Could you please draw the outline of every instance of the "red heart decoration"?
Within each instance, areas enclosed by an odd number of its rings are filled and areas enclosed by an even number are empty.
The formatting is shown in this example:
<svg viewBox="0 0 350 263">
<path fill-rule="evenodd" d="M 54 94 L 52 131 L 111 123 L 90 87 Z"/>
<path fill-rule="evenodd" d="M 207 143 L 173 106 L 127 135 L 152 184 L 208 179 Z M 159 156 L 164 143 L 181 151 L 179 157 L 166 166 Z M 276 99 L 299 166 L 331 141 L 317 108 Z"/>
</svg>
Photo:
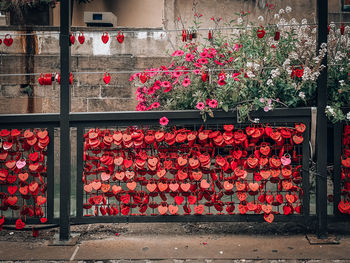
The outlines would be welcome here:
<svg viewBox="0 0 350 263">
<path fill-rule="evenodd" d="M 70 42 L 73 46 L 75 42 L 75 35 L 71 33 L 70 38 Z"/>
<path fill-rule="evenodd" d="M 197 205 L 199 206 L 194 206 L 194 210 L 195 214 L 199 215 L 203 214 L 204 210 L 204 206 L 201 204 Z"/>
<path fill-rule="evenodd" d="M 105 44 L 109 41 L 109 37 L 108 32 L 105 31 L 102 36 L 101 39 L 104 44 Z"/>
<path fill-rule="evenodd" d="M 47 222 L 47 218 L 43 217 L 41 218 L 40 219 L 41 224 L 42 223 L 46 223 Z"/>
<path fill-rule="evenodd" d="M 124 39 L 124 36 L 122 32 L 120 31 L 119 31 L 117 36 L 117 40 L 119 43 L 123 43 Z"/>
<path fill-rule="evenodd" d="M 24 196 L 28 194 L 29 189 L 28 185 L 24 185 L 26 186 L 22 186 L 19 188 L 19 192 L 23 195 L 24 195 Z"/>
<path fill-rule="evenodd" d="M 111 79 L 110 74 L 106 72 L 104 76 L 103 81 L 106 83 L 104 84 L 109 84 Z"/>
<path fill-rule="evenodd" d="M 34 153 L 29 154 L 28 158 L 29 156 L 29 158 L 32 162 L 36 162 L 37 161 L 39 156 L 38 152 L 34 152 Z"/>
<path fill-rule="evenodd" d="M 16 204 L 18 199 L 17 196 L 9 196 L 7 199 L 7 203 L 11 206 L 15 205 Z"/>
<path fill-rule="evenodd" d="M 130 211 L 130 207 L 126 206 L 125 206 L 121 209 L 121 213 L 126 216 L 127 215 L 128 215 Z"/>
<path fill-rule="evenodd" d="M 263 212 L 266 214 L 269 214 L 272 210 L 272 206 L 270 205 L 264 205 L 264 203 L 261 207 Z"/>
<path fill-rule="evenodd" d="M 167 213 L 168 207 L 167 206 L 159 205 L 158 208 L 158 210 L 161 215 L 165 215 Z"/>
<path fill-rule="evenodd" d="M 6 46 L 9 47 L 12 45 L 13 41 L 13 39 L 10 34 L 6 34 L 4 39 L 3 41 Z"/>
<path fill-rule="evenodd" d="M 176 204 L 178 205 L 182 204 L 183 200 L 184 202 L 184 197 L 182 196 L 176 196 L 174 199 Z"/>
<path fill-rule="evenodd" d="M 274 220 L 274 216 L 271 212 L 270 214 L 264 214 L 264 220 L 269 223 L 272 223 Z"/>
<path fill-rule="evenodd" d="M 141 75 L 140 76 L 140 80 L 143 85 L 147 80 L 148 78 L 145 73 Z M 156 137 L 157 139 L 157 136 Z"/>
<path fill-rule="evenodd" d="M 197 197 L 195 196 L 190 196 L 192 195 L 188 196 L 188 200 L 189 204 L 195 204 L 197 200 Z"/>
<path fill-rule="evenodd" d="M 8 191 L 10 195 L 12 195 L 16 193 L 18 189 L 17 185 L 12 185 L 14 186 L 8 186 Z"/>
<path fill-rule="evenodd" d="M 178 206 L 170 205 L 169 204 L 169 209 L 168 207 L 170 214 L 174 215 L 177 214 L 178 210 Z"/>
<path fill-rule="evenodd" d="M 284 205 L 283 208 L 283 213 L 286 215 L 292 214 L 292 208 L 290 206 L 286 205 Z"/>
<path fill-rule="evenodd" d="M 39 206 L 45 203 L 47 199 L 46 197 L 42 196 L 37 196 L 37 203 Z"/>
<path fill-rule="evenodd" d="M 25 227 L 25 223 L 19 218 L 18 220 L 17 218 L 15 225 L 17 230 L 18 228 L 19 230 L 24 228 Z"/>
<path fill-rule="evenodd" d="M 82 44 L 85 42 L 85 37 L 83 33 L 84 32 L 80 32 L 78 38 L 79 43 Z"/>
<path fill-rule="evenodd" d="M 122 190 L 121 186 L 113 185 L 112 188 L 113 194 L 115 195 L 121 191 L 122 191 Z"/>
</svg>

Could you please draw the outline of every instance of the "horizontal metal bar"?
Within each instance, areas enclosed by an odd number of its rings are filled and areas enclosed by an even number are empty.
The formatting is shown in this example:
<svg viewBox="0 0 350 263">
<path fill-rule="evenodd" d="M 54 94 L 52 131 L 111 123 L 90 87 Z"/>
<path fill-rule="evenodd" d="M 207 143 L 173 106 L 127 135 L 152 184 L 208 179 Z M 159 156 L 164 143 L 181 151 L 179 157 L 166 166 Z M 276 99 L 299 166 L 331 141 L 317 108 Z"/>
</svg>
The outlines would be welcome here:
<svg viewBox="0 0 350 263">
<path fill-rule="evenodd" d="M 3 126 L 11 124 L 16 124 L 24 126 L 35 126 L 35 127 L 39 124 L 45 124 L 46 127 L 51 126 L 53 125 L 58 126 L 59 122 L 59 114 L 39 114 L 34 113 L 32 114 L 0 114 L 0 125 Z"/>
<path fill-rule="evenodd" d="M 171 215 L 149 216 L 101 216 L 95 217 L 71 218 L 71 222 L 76 224 L 93 223 L 113 223 L 117 222 L 121 223 L 162 222 L 264 222 L 263 214 L 257 215 L 242 215 L 238 214 L 236 215 Z M 279 215 L 275 215 L 274 222 L 305 222 L 305 217 L 302 215 L 293 215 L 289 216 Z"/>
<path fill-rule="evenodd" d="M 104 123 L 108 122 L 111 124 L 120 124 L 120 122 L 128 124 L 135 124 L 134 121 L 137 121 L 141 124 L 158 124 L 161 117 L 166 116 L 171 121 L 171 125 L 186 122 L 193 124 L 194 122 L 203 123 L 202 118 L 199 111 L 193 110 L 181 110 L 177 111 L 162 111 L 140 112 L 133 111 L 117 112 L 89 113 L 70 113 L 70 120 L 72 126 L 90 123 Z M 269 112 L 259 111 L 251 114 L 252 118 L 258 117 L 263 121 L 269 119 L 269 120 L 277 118 L 280 121 L 286 122 L 286 117 L 290 121 L 299 121 L 303 118 L 307 118 L 311 116 L 311 108 L 303 108 L 287 109 L 276 109 Z M 208 124 L 221 122 L 223 119 L 236 121 L 237 117 L 237 113 L 235 112 L 214 111 L 214 118 L 208 118 L 207 122 Z"/>
<path fill-rule="evenodd" d="M 26 225 L 36 224 L 40 225 L 45 226 L 45 224 L 41 223 L 39 218 L 27 218 L 26 220 L 22 220 L 24 221 Z M 14 225 L 16 222 L 18 218 L 6 218 L 5 216 L 5 221 L 4 225 Z M 52 218 L 54 219 L 50 220 L 49 224 L 58 224 L 59 222 L 59 218 Z"/>
</svg>

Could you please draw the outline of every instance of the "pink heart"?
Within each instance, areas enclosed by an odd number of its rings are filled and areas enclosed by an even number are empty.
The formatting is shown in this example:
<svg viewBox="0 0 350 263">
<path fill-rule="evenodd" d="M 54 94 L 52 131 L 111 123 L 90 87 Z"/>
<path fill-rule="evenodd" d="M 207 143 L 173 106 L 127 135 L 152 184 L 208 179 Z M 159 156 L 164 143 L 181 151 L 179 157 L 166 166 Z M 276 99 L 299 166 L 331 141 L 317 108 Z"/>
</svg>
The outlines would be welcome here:
<svg viewBox="0 0 350 263">
<path fill-rule="evenodd" d="M 26 161 L 24 160 L 18 160 L 16 163 L 17 168 L 20 169 L 21 169 L 26 166 Z"/>
<path fill-rule="evenodd" d="M 282 156 L 281 159 L 281 163 L 285 166 L 291 164 L 291 159 L 290 158 L 286 156 Z"/>
</svg>

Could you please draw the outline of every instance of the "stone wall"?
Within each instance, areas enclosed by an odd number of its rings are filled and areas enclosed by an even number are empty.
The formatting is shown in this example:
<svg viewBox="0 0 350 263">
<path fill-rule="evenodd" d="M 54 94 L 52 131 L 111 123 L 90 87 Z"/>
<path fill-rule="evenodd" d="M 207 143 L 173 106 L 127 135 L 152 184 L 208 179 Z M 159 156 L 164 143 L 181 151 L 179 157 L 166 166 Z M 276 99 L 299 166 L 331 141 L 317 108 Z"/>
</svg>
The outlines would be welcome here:
<svg viewBox="0 0 350 263">
<path fill-rule="evenodd" d="M 83 31 L 86 38 L 85 42 L 82 46 L 77 42 L 71 47 L 72 57 L 72 72 L 102 72 L 98 74 L 74 74 L 74 82 L 71 88 L 71 102 L 73 112 L 115 111 L 124 110 L 134 110 L 136 105 L 135 96 L 135 88 L 130 85 L 129 80 L 130 74 L 111 74 L 112 81 L 108 86 L 103 83 L 103 72 L 130 71 L 136 70 L 141 71 L 147 68 L 163 64 L 168 65 L 170 60 L 168 54 L 173 52 L 176 47 L 182 44 L 179 32 L 167 32 L 161 28 L 121 28 L 124 32 L 130 30 L 134 32 L 125 32 L 125 40 L 123 44 L 119 44 L 116 40 L 116 30 L 100 28 L 72 27 L 73 32 Z M 59 72 L 60 63 L 59 58 L 59 27 L 38 27 L 28 28 L 24 32 L 22 28 L 1 26 L 0 31 L 0 39 L 7 33 L 14 35 L 14 43 L 10 48 L 0 44 L 0 74 L 33 73 L 52 73 Z M 56 83 L 50 86 L 39 86 L 38 81 L 38 76 L 0 76 L 0 113 L 59 112 L 59 90 L 60 86 Z M 210 16 L 221 17 L 226 21 L 235 17 L 234 13 L 244 10 L 251 10 L 254 20 L 260 15 L 266 15 L 262 7 L 266 1 L 262 0 L 247 1 L 241 0 L 199 0 L 198 12 L 203 13 L 204 27 L 213 27 Z M 186 0 L 164 0 L 164 29 L 177 29 L 176 19 L 181 15 L 186 28 L 190 25 L 192 18 L 192 1 Z M 298 19 L 305 17 L 310 21 L 315 20 L 315 0 L 276 0 L 275 3 L 282 7 L 289 5 L 293 7 L 293 12 L 289 15 Z M 106 45 L 101 42 L 101 34 L 106 30 L 110 34 L 111 39 Z M 331 0 L 330 5 L 330 11 L 335 13 L 341 7 L 336 4 L 336 0 Z M 20 36 L 19 33 L 34 33 L 34 36 Z M 206 36 L 207 31 L 202 31 L 200 37 Z"/>
</svg>

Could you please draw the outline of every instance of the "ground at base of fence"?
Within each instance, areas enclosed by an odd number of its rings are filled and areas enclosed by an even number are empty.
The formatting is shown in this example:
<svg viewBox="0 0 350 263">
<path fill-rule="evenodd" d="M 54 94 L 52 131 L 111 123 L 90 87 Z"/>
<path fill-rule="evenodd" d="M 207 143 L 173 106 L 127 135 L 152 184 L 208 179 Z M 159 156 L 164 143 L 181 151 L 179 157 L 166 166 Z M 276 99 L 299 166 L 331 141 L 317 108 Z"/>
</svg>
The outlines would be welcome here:
<svg viewBox="0 0 350 263">
<path fill-rule="evenodd" d="M 0 260 L 18 261 L 70 261 L 82 262 L 86 261 L 115 262 L 121 263 L 128 262 L 146 263 L 151 262 L 163 263 L 167 262 L 180 263 L 207 262 L 218 262 L 222 263 L 231 262 L 289 262 L 306 262 L 311 263 L 322 262 L 350 262 L 349 248 L 350 244 L 349 224 L 342 225 L 343 233 L 340 228 L 335 230 L 340 243 L 336 245 L 310 245 L 301 230 L 291 225 L 285 225 L 285 236 L 280 232 L 284 229 L 274 229 L 271 225 L 263 224 L 213 223 L 209 224 L 197 223 L 193 224 L 177 223 L 138 224 L 100 224 L 77 226 L 72 226 L 72 232 L 81 234 L 77 244 L 73 246 L 49 246 L 50 239 L 51 241 L 59 229 L 41 230 L 37 238 L 32 237 L 32 232 L 18 232 L 4 229 L 0 235 Z M 260 235 L 261 231 L 265 234 L 267 230 L 272 231 L 267 235 Z M 241 231 L 234 230 L 241 227 Z"/>
</svg>

